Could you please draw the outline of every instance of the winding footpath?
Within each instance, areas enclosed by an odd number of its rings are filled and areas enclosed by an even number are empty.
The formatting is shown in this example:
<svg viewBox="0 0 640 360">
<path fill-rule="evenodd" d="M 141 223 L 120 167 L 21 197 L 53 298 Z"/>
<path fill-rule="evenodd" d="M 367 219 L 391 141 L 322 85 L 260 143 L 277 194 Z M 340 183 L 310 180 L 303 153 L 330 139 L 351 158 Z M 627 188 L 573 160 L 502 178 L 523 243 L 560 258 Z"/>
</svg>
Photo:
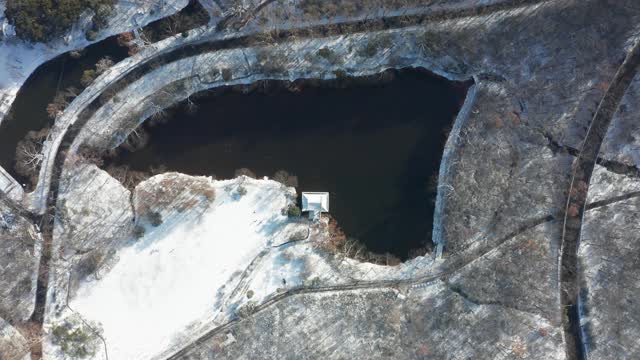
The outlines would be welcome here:
<svg viewBox="0 0 640 360">
<path fill-rule="evenodd" d="M 542 224 L 556 220 L 555 216 L 550 215 L 528 221 L 511 233 L 504 237 L 496 244 L 467 253 L 462 253 L 451 258 L 432 274 L 424 275 L 409 279 L 366 281 L 357 281 L 350 284 L 326 286 L 304 286 L 292 288 L 286 291 L 272 295 L 263 302 L 242 317 L 238 317 L 208 331 L 167 358 L 167 360 L 177 360 L 188 354 L 190 350 L 206 342 L 213 337 L 227 330 L 233 326 L 275 305 L 281 301 L 297 295 L 336 292 L 344 292 L 358 290 L 391 289 L 396 289 L 403 286 L 408 286 L 428 284 L 454 274 L 470 264 L 486 256 L 506 242 L 528 230 Z"/>
</svg>

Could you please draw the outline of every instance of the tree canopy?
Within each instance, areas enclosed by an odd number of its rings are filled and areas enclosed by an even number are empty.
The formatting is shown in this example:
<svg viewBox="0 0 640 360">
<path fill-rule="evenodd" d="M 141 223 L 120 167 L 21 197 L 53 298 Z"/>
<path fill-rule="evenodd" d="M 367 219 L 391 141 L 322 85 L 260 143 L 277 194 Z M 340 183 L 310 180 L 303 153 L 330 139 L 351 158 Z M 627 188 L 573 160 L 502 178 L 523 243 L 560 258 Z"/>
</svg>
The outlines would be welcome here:
<svg viewBox="0 0 640 360">
<path fill-rule="evenodd" d="M 85 10 L 91 10 L 95 13 L 93 20 L 95 27 L 105 26 L 106 18 L 114 4 L 114 0 L 7 0 L 5 14 L 10 23 L 15 26 L 17 36 L 22 39 L 33 42 L 46 42 L 62 35 L 71 28 Z"/>
</svg>

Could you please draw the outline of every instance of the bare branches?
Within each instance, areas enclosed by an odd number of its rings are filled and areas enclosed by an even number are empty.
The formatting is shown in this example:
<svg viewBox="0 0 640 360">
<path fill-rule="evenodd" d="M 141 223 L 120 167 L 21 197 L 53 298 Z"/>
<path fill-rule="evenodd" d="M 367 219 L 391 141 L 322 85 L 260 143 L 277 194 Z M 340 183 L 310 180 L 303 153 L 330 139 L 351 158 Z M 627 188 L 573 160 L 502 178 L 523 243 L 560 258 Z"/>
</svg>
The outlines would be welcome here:
<svg viewBox="0 0 640 360">
<path fill-rule="evenodd" d="M 151 176 L 151 172 L 146 172 L 134 170 L 129 169 L 129 167 L 125 165 L 118 166 L 112 165 L 108 167 L 107 166 L 106 170 L 111 176 L 120 182 L 123 186 L 131 191 L 133 191 L 138 184 L 146 180 Z"/>
<path fill-rule="evenodd" d="M 122 146 L 129 151 L 133 152 L 145 147 L 149 140 L 149 133 L 141 127 L 137 127 L 130 132 Z"/>
<path fill-rule="evenodd" d="M 52 102 L 47 105 L 46 110 L 47 114 L 50 119 L 54 119 L 61 114 L 68 104 L 62 94 L 57 94 L 54 98 Z"/>
<path fill-rule="evenodd" d="M 191 98 L 190 96 L 186 98 L 186 112 L 189 114 L 194 114 L 197 112 L 198 106 Z"/>
<path fill-rule="evenodd" d="M 41 151 L 44 142 L 47 138 L 50 130 L 48 127 L 38 131 L 32 131 L 28 132 L 24 139 L 19 142 L 16 149 L 16 170 L 20 175 L 28 178 L 33 184 L 38 176 L 39 169 L 44 157 Z"/>
<path fill-rule="evenodd" d="M 39 151 L 39 147 L 43 146 L 41 142 L 35 143 L 29 142 L 23 146 L 18 149 L 20 152 L 23 163 L 24 168 L 28 171 L 36 171 L 39 167 L 43 159 L 43 155 Z"/>
<path fill-rule="evenodd" d="M 377 254 L 368 249 L 359 239 L 351 237 L 347 237 L 335 220 L 328 215 L 325 216 L 329 216 L 329 221 L 326 223 L 328 236 L 324 239 L 318 242 L 317 246 L 325 251 L 343 256 L 364 262 L 369 262 L 381 265 L 394 266 L 400 264 L 401 260 L 396 256 L 389 253 Z"/>
<path fill-rule="evenodd" d="M 98 61 L 95 66 L 97 75 L 98 74 L 102 74 L 107 70 L 114 65 L 114 61 L 108 56 L 105 56 Z"/>
<path fill-rule="evenodd" d="M 110 57 L 106 56 L 99 60 L 95 65 L 95 69 L 88 69 L 83 72 L 82 77 L 80 81 L 82 85 L 86 87 L 90 85 L 98 76 L 105 72 L 114 65 L 113 61 Z"/>
</svg>

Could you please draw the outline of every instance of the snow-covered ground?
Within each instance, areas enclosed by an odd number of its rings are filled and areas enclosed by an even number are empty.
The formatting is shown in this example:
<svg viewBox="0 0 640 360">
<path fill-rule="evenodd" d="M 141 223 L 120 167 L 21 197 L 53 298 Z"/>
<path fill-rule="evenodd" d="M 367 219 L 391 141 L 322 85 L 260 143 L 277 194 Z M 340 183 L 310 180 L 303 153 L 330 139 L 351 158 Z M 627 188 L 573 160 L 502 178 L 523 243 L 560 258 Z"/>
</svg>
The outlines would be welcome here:
<svg viewBox="0 0 640 360">
<path fill-rule="evenodd" d="M 0 41 L 0 124 L 4 118 L 15 98 L 18 91 L 29 76 L 38 66 L 56 56 L 68 51 L 82 48 L 113 35 L 141 27 L 153 21 L 176 13 L 188 4 L 188 0 L 145 1 L 146 0 L 118 1 L 114 7 L 114 11 L 107 27 L 100 31 L 95 41 L 90 41 L 85 38 L 85 30 L 90 24 L 90 16 L 84 16 L 69 33 L 62 38 L 45 44 L 41 43 L 33 44 L 21 40 L 13 35 L 13 30 L 4 16 L 5 0 L 0 0 L 0 28 L 6 36 Z"/>
<path fill-rule="evenodd" d="M 115 220 L 100 221 L 109 217 L 120 218 L 119 206 L 125 206 L 117 189 L 106 191 L 106 172 L 85 172 L 72 182 L 78 185 L 63 189 L 66 217 L 56 224 L 55 253 L 65 253 L 67 257 L 58 259 L 52 276 L 45 329 L 51 335 L 56 326 L 67 323 L 86 332 L 88 324 L 99 331 L 104 339 L 96 338 L 93 342 L 96 353 L 93 359 L 106 359 L 105 347 L 110 359 L 163 359 L 209 331 L 243 314 L 281 292 L 301 287 L 346 285 L 361 282 L 384 281 L 420 277 L 439 271 L 433 259 L 420 257 L 394 267 L 371 264 L 328 254 L 317 245 L 328 235 L 325 223 L 309 223 L 306 217 L 291 219 L 281 213 L 295 197 L 295 190 L 269 180 L 256 180 L 244 177 L 220 181 L 174 173 L 159 174 L 137 186 L 132 200 L 139 224 L 145 226 L 144 235 L 138 239 L 131 238 L 120 241 L 107 234 L 125 224 Z M 75 264 L 88 253 L 80 250 L 109 247 L 115 253 L 87 277 Z M 45 353 L 49 359 L 66 359 L 50 335 L 45 343 Z M 78 222 L 81 215 L 96 230 L 93 235 L 81 233 L 86 226 L 69 226 Z M 159 213 L 163 223 L 155 227 L 145 220 L 150 213 Z M 200 197 L 210 189 L 215 190 L 215 200 L 210 203 Z M 93 199 L 98 199 L 101 209 L 83 210 Z M 106 192 L 117 202 L 100 197 Z M 125 196 L 129 191 L 119 190 Z"/>
<path fill-rule="evenodd" d="M 201 216 L 186 221 L 179 217 L 174 221 L 170 218 L 157 228 L 148 228 L 145 236 L 117 253 L 118 262 L 100 280 L 83 283 L 69 302 L 69 306 L 87 321 L 98 324 L 102 328 L 110 359 L 144 359 L 152 357 L 194 331 L 198 332 L 198 323 L 210 322 L 221 311 L 227 297 L 242 278 L 241 274 L 257 256 L 275 244 L 286 242 L 294 231 L 289 219 L 280 212 L 288 203 L 291 190 L 274 181 L 250 179 L 242 177 L 232 180 L 210 182 L 216 193 L 216 199 Z M 243 197 L 237 192 L 241 185 L 248 191 Z M 70 314 L 62 314 L 61 319 Z"/>
</svg>

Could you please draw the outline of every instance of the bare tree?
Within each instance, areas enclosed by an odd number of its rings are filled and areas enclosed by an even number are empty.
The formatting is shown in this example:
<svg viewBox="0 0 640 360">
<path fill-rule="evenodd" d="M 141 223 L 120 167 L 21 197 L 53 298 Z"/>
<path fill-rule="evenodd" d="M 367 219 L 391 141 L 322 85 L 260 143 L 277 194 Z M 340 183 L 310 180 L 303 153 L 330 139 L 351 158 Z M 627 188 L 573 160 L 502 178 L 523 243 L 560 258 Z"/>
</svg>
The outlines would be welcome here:
<svg viewBox="0 0 640 360">
<path fill-rule="evenodd" d="M 64 96 L 66 101 L 69 102 L 73 99 L 78 96 L 80 92 L 77 88 L 73 86 L 69 86 L 64 90 L 63 95 Z"/>
<path fill-rule="evenodd" d="M 135 36 L 133 32 L 126 32 L 119 34 L 117 38 L 118 45 L 124 47 L 129 47 L 134 40 L 135 40 Z"/>
<path fill-rule="evenodd" d="M 51 103 L 47 104 L 46 111 L 50 119 L 54 119 L 61 114 L 64 110 L 69 104 L 78 94 L 78 90 L 74 87 L 68 87 L 63 91 L 56 94 Z"/>
<path fill-rule="evenodd" d="M 59 92 L 54 98 L 52 102 L 47 105 L 46 110 L 47 114 L 50 119 L 54 119 L 61 114 L 68 104 L 63 94 Z"/>
<path fill-rule="evenodd" d="M 162 32 L 163 30 L 165 34 L 175 35 L 180 32 L 179 29 L 179 24 L 173 18 L 169 18 L 163 23 L 163 27 Z"/>
<path fill-rule="evenodd" d="M 153 125 L 166 122 L 167 118 L 167 112 L 165 108 L 157 103 L 153 101 L 151 101 L 149 106 L 148 108 L 151 112 L 150 120 L 151 120 L 150 124 Z"/>
<path fill-rule="evenodd" d="M 192 100 L 190 96 L 186 98 L 186 110 L 188 114 L 195 114 L 197 110 L 198 107 L 196 103 Z"/>
<path fill-rule="evenodd" d="M 128 150 L 132 152 L 136 151 L 146 146 L 149 140 L 149 133 L 140 126 L 131 131 L 131 132 L 127 137 L 125 141 L 122 146 Z"/>
<path fill-rule="evenodd" d="M 29 171 L 37 171 L 43 159 L 43 155 L 39 152 L 39 148 L 35 144 L 30 142 L 19 148 L 23 162 L 25 168 Z M 38 143 L 39 147 L 41 147 L 43 143 Z"/>
<path fill-rule="evenodd" d="M 28 132 L 24 139 L 19 142 L 16 149 L 16 170 L 18 174 L 28 178 L 33 184 L 37 178 L 37 177 L 40 166 L 44 158 L 43 154 L 41 152 L 42 147 L 49 134 L 49 128 L 45 128 L 38 131 L 32 131 Z"/>
<path fill-rule="evenodd" d="M 98 75 L 103 73 L 107 70 L 114 65 L 114 62 L 110 57 L 106 56 L 98 61 L 95 66 L 96 70 L 96 72 Z"/>
<path fill-rule="evenodd" d="M 240 168 L 235 171 L 235 177 L 244 176 L 246 176 L 250 178 L 256 178 L 256 174 L 254 172 L 247 168 Z"/>
</svg>

